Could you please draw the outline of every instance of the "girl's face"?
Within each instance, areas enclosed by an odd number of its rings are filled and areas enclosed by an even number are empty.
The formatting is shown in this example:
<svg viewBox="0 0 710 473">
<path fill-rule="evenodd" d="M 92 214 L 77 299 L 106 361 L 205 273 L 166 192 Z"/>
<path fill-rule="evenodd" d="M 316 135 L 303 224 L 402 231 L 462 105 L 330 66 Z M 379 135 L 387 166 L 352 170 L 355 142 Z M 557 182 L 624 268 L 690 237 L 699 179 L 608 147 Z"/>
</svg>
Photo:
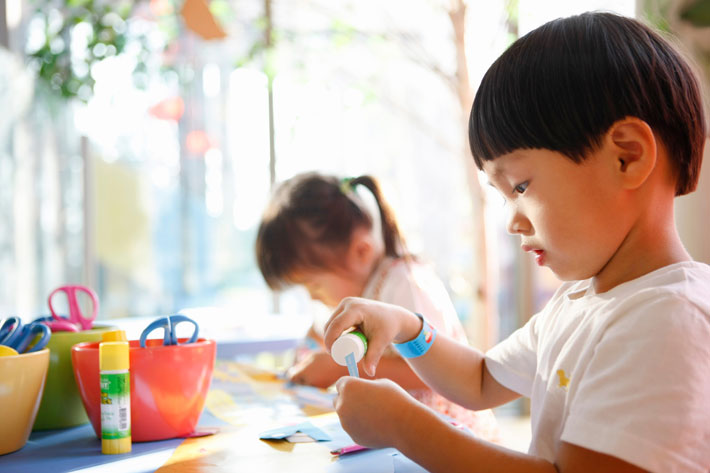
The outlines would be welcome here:
<svg viewBox="0 0 710 473">
<path fill-rule="evenodd" d="M 335 308 L 344 297 L 357 297 L 361 295 L 364 288 L 364 285 L 356 275 L 352 274 L 345 269 L 331 270 L 324 269 L 319 271 L 315 270 L 301 272 L 290 279 L 296 284 L 301 285 L 306 288 L 312 299 L 319 301 L 329 307 Z"/>
<path fill-rule="evenodd" d="M 312 299 L 317 300 L 334 309 L 344 297 L 361 297 L 372 272 L 383 255 L 383 249 L 376 242 L 369 228 L 362 227 L 354 230 L 348 248 L 338 256 L 334 266 L 318 269 L 311 268 L 296 272 L 291 276 L 290 281 L 296 284 L 304 286 L 308 291 Z"/>
<path fill-rule="evenodd" d="M 520 236 L 522 250 L 532 254 L 537 264 L 548 267 L 562 280 L 586 279 L 597 275 L 612 259 L 622 243 L 628 230 L 628 222 L 624 222 L 623 209 L 619 208 L 621 201 L 609 160 L 594 154 L 581 163 L 576 163 L 560 153 L 542 149 L 525 149 L 511 152 L 484 164 L 484 169 L 490 183 L 504 196 L 508 213 L 508 232 Z"/>
</svg>

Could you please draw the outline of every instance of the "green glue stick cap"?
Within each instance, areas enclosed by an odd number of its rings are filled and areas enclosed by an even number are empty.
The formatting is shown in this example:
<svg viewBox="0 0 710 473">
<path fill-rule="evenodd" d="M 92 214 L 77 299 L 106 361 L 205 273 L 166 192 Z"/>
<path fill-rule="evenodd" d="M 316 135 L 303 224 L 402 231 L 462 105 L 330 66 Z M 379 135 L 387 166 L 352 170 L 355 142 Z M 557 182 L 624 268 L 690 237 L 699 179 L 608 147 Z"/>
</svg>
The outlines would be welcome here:
<svg viewBox="0 0 710 473">
<path fill-rule="evenodd" d="M 364 356 L 367 350 L 367 340 L 361 332 L 357 331 L 352 331 L 342 335 L 335 341 L 331 347 L 331 356 L 336 363 L 342 366 L 347 366 L 346 357 L 350 353 L 354 354 L 355 362 L 359 362 Z"/>
</svg>

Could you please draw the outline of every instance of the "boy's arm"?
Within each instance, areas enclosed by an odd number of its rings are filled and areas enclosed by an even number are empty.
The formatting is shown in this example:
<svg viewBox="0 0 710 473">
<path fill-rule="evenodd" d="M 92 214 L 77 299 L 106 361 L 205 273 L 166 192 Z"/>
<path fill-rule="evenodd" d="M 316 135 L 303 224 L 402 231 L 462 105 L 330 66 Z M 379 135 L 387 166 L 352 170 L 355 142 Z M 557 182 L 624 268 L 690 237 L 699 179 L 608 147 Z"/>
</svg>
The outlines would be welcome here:
<svg viewBox="0 0 710 473">
<path fill-rule="evenodd" d="M 408 457 L 431 472 L 464 473 L 482 472 L 529 473 L 604 473 L 608 472 L 623 473 L 637 473 L 645 471 L 617 458 L 563 442 L 560 447 L 557 458 L 554 464 L 540 458 L 505 448 L 476 438 L 443 422 L 433 413 L 426 413 L 421 419 L 402 429 L 402 436 L 395 446 Z"/>
<path fill-rule="evenodd" d="M 619 473 L 636 473 L 644 471 L 617 458 L 562 442 L 555 464 L 543 459 L 508 449 L 482 440 L 448 423 L 429 408 L 417 402 L 395 384 L 386 380 L 371 381 L 343 376 L 336 384 L 339 393 L 335 406 L 343 427 L 358 444 L 374 447 L 395 447 L 409 458 L 433 473 L 479 472 L 532 473 L 599 473 L 612 471 Z"/>
<path fill-rule="evenodd" d="M 482 352 L 472 347 L 460 343 L 438 332 L 435 341 L 425 355 L 409 359 L 408 362 L 419 376 L 436 391 L 448 399 L 468 409 L 479 410 L 495 407 L 517 399 L 520 395 L 497 382 L 485 367 L 485 357 Z M 441 369 L 443 365 L 447 369 Z"/>
<path fill-rule="evenodd" d="M 421 379 L 432 388 L 449 399 L 467 408 L 479 410 L 496 406 L 516 399 L 520 395 L 499 384 L 485 369 L 484 356 L 481 352 L 438 333 L 436 340 L 425 355 L 407 361 Z M 368 350 L 363 360 L 363 368 L 367 375 L 382 377 L 378 365 L 390 342 L 401 343 L 414 339 L 422 329 L 422 322 L 414 313 L 401 307 L 376 301 L 357 298 L 344 298 L 326 325 L 324 341 L 327 348 L 331 346 L 334 340 L 352 326 L 359 326 L 368 340 Z"/>
<path fill-rule="evenodd" d="M 402 387 L 407 390 L 430 388 L 416 373 L 410 365 L 402 358 L 394 354 L 385 354 L 380 360 L 376 369 L 376 375 L 373 377 L 361 372 L 362 377 L 367 379 L 382 378 L 387 378 L 392 380 Z"/>
</svg>

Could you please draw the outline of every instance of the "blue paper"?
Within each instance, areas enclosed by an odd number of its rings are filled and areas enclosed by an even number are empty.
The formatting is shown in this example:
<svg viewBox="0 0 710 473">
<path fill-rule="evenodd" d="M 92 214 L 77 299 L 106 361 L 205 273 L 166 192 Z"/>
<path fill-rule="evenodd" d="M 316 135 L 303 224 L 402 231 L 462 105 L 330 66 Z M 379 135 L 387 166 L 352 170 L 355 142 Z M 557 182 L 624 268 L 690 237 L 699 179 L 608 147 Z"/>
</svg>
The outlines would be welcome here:
<svg viewBox="0 0 710 473">
<path fill-rule="evenodd" d="M 345 356 L 345 359 L 347 366 L 349 374 L 352 377 L 359 377 L 359 374 L 356 361 L 355 360 L 354 355 L 352 352 Z"/>
<path fill-rule="evenodd" d="M 309 422 L 305 422 L 297 425 L 290 425 L 276 428 L 265 431 L 260 434 L 259 438 L 263 440 L 268 440 L 287 439 L 291 436 L 300 433 L 307 435 L 316 441 L 330 441 L 331 437 L 323 431 Z"/>
</svg>

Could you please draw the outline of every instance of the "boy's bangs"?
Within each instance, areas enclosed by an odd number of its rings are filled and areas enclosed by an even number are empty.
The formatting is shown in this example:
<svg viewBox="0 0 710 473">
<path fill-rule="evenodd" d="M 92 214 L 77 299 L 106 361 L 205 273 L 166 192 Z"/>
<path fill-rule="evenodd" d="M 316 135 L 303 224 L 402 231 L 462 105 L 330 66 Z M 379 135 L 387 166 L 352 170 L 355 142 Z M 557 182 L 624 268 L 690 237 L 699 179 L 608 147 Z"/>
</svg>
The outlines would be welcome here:
<svg viewBox="0 0 710 473">
<path fill-rule="evenodd" d="M 619 119 L 635 117 L 645 121 L 657 133 L 668 150 L 677 178 L 677 196 L 692 191 L 697 181 L 705 135 L 705 123 L 698 83 L 693 72 L 671 45 L 648 28 L 633 20 L 611 14 L 584 14 L 550 22 L 519 39 L 495 61 L 484 77 L 474 99 L 469 122 L 469 138 L 472 153 L 477 166 L 517 149 L 547 149 L 559 152 L 579 163 L 600 144 L 603 134 Z"/>
<path fill-rule="evenodd" d="M 592 51 L 587 54 L 572 53 L 570 45 L 555 41 L 552 32 L 536 31 L 537 37 L 515 43 L 486 73 L 477 92 L 469 122 L 469 135 L 471 150 L 479 170 L 484 162 L 518 149 L 548 149 L 561 152 L 577 163 L 596 145 L 601 134 L 613 123 L 614 107 L 606 93 L 608 89 L 598 85 L 611 79 L 597 66 L 599 53 Z"/>
</svg>

